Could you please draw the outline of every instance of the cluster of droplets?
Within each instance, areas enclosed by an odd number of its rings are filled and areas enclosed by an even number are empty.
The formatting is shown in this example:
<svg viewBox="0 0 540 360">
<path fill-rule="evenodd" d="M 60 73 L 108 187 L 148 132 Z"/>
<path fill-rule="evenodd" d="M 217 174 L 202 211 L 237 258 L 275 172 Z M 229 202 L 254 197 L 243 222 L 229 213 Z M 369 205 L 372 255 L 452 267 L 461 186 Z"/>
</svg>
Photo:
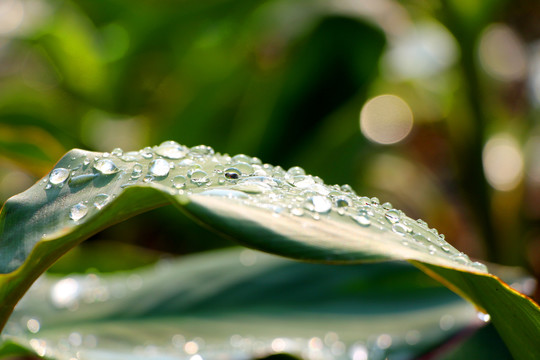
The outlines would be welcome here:
<svg viewBox="0 0 540 360">
<path fill-rule="evenodd" d="M 485 265 L 471 260 L 446 242 L 443 235 L 428 227 L 424 221 L 411 219 L 388 203 L 381 204 L 379 199 L 358 196 L 349 185 L 327 185 L 318 177 L 309 175 L 301 168 L 296 166 L 286 170 L 280 167 L 262 163 L 260 159 L 241 154 L 233 156 L 217 153 L 210 147 L 202 145 L 189 148 L 172 141 L 166 141 L 158 146 L 145 148 L 139 151 L 125 152 L 118 148 L 93 159 L 80 159 L 72 169 L 56 168 L 49 175 L 46 189 L 61 188 L 65 183 L 74 188 L 82 187 L 101 178 L 117 177 L 116 181 L 122 183 L 121 188 L 144 184 L 158 184 L 172 193 L 183 194 L 199 194 L 234 199 L 248 205 L 267 209 L 281 215 L 287 214 L 317 220 L 324 218 L 340 218 L 365 228 L 398 234 L 397 241 L 401 246 L 446 258 L 479 271 L 486 271 Z M 68 217 L 75 222 L 79 222 L 93 211 L 100 211 L 116 194 L 99 193 L 93 200 L 87 200 L 71 205 Z"/>
</svg>

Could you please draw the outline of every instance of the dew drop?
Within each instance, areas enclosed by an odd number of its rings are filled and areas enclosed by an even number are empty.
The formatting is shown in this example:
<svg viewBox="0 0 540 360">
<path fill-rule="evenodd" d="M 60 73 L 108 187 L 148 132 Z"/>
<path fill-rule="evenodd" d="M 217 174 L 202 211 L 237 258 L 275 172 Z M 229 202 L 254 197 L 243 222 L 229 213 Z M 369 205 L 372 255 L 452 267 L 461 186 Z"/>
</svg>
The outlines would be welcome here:
<svg viewBox="0 0 540 360">
<path fill-rule="evenodd" d="M 436 252 L 436 247 L 433 245 L 429 245 L 428 247 L 428 251 L 430 255 L 434 255 Z"/>
<path fill-rule="evenodd" d="M 202 157 L 212 155 L 215 153 L 213 148 L 203 145 L 200 145 L 193 147 L 189 150 L 189 154 L 193 157 Z"/>
<path fill-rule="evenodd" d="M 327 213 L 331 210 L 332 206 L 332 205 L 331 201 L 327 198 L 323 196 L 316 195 L 309 198 L 308 200 L 312 205 L 313 203 L 313 209 L 318 213 Z"/>
<path fill-rule="evenodd" d="M 229 167 L 224 170 L 224 177 L 230 180 L 234 180 L 239 179 L 242 174 L 242 173 L 238 168 L 234 167 Z"/>
<path fill-rule="evenodd" d="M 187 172 L 190 177 L 190 181 L 195 184 L 199 186 L 201 186 L 208 183 L 210 180 L 207 173 L 201 169 L 197 169 L 191 172 Z"/>
<path fill-rule="evenodd" d="M 77 221 L 81 219 L 87 215 L 88 211 L 88 209 L 86 205 L 85 206 L 82 202 L 75 205 L 70 209 L 70 213 L 69 216 L 72 220 Z"/>
<path fill-rule="evenodd" d="M 354 220 L 360 225 L 366 227 L 370 225 L 372 223 L 367 215 L 355 215 L 351 217 Z"/>
<path fill-rule="evenodd" d="M 186 156 L 188 149 L 174 141 L 165 141 L 158 146 L 155 150 L 157 154 L 166 158 L 175 160 L 180 159 Z"/>
<path fill-rule="evenodd" d="M 82 175 L 70 177 L 69 184 L 72 188 L 73 187 L 81 186 L 89 182 L 94 179 L 97 175 L 98 174 L 84 174 Z"/>
<path fill-rule="evenodd" d="M 111 151 L 111 155 L 118 157 L 121 157 L 123 154 L 123 150 L 120 148 L 114 148 L 112 152 Z"/>
<path fill-rule="evenodd" d="M 399 222 L 401 218 L 401 214 L 399 210 L 393 209 L 389 209 L 385 214 L 385 218 L 392 224 L 398 223 Z"/>
<path fill-rule="evenodd" d="M 131 177 L 132 179 L 136 179 L 140 177 L 142 175 L 143 167 L 141 164 L 137 163 L 135 164 L 134 165 L 132 170 Z"/>
<path fill-rule="evenodd" d="M 334 200 L 336 207 L 341 208 L 347 207 L 351 206 L 352 202 L 352 201 L 349 197 L 343 196 L 338 196 L 340 197 L 335 197 Z"/>
<path fill-rule="evenodd" d="M 83 162 L 84 167 L 85 166 L 88 166 L 90 163 L 90 159 L 86 158 L 85 158 Z"/>
<path fill-rule="evenodd" d="M 49 180 L 50 184 L 54 185 L 58 185 L 62 184 L 66 181 L 70 174 L 70 170 L 63 168 L 57 168 L 52 170 L 49 176 Z"/>
<path fill-rule="evenodd" d="M 158 177 L 164 177 L 168 175 L 170 170 L 170 168 L 169 164 L 166 160 L 162 159 L 156 159 L 150 163 L 150 166 L 149 171 L 151 175 Z"/>
<path fill-rule="evenodd" d="M 94 197 L 93 205 L 99 210 L 100 210 L 106 205 L 107 205 L 110 200 L 110 196 L 106 194 L 99 194 Z"/>
<path fill-rule="evenodd" d="M 233 164 L 232 167 L 237 169 L 245 176 L 253 174 L 254 170 L 252 166 L 250 164 L 243 162 L 240 162 Z"/>
<path fill-rule="evenodd" d="M 179 176 L 176 176 L 171 180 L 173 185 L 176 189 L 179 189 L 185 187 L 186 181 L 186 177 L 181 175 L 177 175 Z"/>
<path fill-rule="evenodd" d="M 384 202 L 386 203 L 382 204 L 383 209 L 388 210 L 392 209 L 393 207 L 391 203 L 389 202 Z"/>
<path fill-rule="evenodd" d="M 144 177 L 143 180 L 144 183 L 149 183 L 153 181 L 154 179 L 154 177 L 150 175 L 148 175 Z"/>
<path fill-rule="evenodd" d="M 150 147 L 146 147 L 141 150 L 140 149 L 140 154 L 143 158 L 147 159 L 151 159 L 152 158 L 154 154 L 152 148 Z"/>
<path fill-rule="evenodd" d="M 294 166 L 287 170 L 287 174 L 291 176 L 306 175 L 305 171 L 303 168 L 296 166 Z"/>
<path fill-rule="evenodd" d="M 394 225 L 393 223 L 392 230 L 395 232 L 401 235 L 406 235 L 406 234 L 411 232 L 412 230 L 411 228 L 406 225 L 402 223 L 395 223 Z"/>
<path fill-rule="evenodd" d="M 292 209 L 291 208 L 290 212 L 292 215 L 297 216 L 303 216 L 304 212 L 304 210 L 300 208 L 296 207 Z"/>
<path fill-rule="evenodd" d="M 94 169 L 95 169 L 104 175 L 110 175 L 115 173 L 119 171 L 118 167 L 115 164 L 112 160 L 108 159 L 101 159 L 94 164 Z"/>
<path fill-rule="evenodd" d="M 441 248 L 443 251 L 448 253 L 449 251 L 450 253 L 450 247 L 446 245 L 442 245 Z"/>
<path fill-rule="evenodd" d="M 369 200 L 371 200 L 371 205 L 378 206 L 380 204 L 380 200 L 376 197 L 373 197 Z"/>
<path fill-rule="evenodd" d="M 238 154 L 234 156 L 233 155 L 232 159 L 234 162 L 238 162 L 249 163 L 247 164 L 253 163 L 253 159 L 250 157 L 244 154 Z"/>
</svg>

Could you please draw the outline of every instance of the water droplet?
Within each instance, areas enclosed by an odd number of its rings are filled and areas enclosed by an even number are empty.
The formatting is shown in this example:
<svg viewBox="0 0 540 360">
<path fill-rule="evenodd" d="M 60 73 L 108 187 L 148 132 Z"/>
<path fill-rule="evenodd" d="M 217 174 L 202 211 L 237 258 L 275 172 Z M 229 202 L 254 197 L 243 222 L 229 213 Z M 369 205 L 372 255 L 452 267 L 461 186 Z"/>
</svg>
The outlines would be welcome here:
<svg viewBox="0 0 540 360">
<path fill-rule="evenodd" d="M 100 210 L 106 205 L 107 205 L 110 200 L 110 196 L 106 194 L 99 194 L 94 197 L 93 205 L 99 210 Z"/>
<path fill-rule="evenodd" d="M 152 148 L 150 147 L 145 147 L 139 152 L 142 157 L 146 159 L 150 159 L 152 158 L 154 154 Z"/>
<path fill-rule="evenodd" d="M 444 252 L 450 252 L 450 247 L 446 245 L 442 245 L 441 248 Z"/>
<path fill-rule="evenodd" d="M 154 179 L 154 177 L 150 175 L 148 175 L 144 177 L 143 180 L 144 183 L 149 183 L 153 181 Z"/>
<path fill-rule="evenodd" d="M 366 227 L 370 225 L 372 223 L 367 215 L 355 215 L 351 217 L 354 220 L 360 225 Z"/>
<path fill-rule="evenodd" d="M 190 178 L 191 182 L 199 186 L 201 186 L 208 183 L 210 180 L 207 173 L 201 169 L 197 169 L 191 172 L 188 172 L 188 176 L 190 176 Z"/>
<path fill-rule="evenodd" d="M 136 179 L 140 177 L 142 175 L 143 167 L 141 164 L 137 163 L 135 164 L 134 165 L 132 170 L 131 177 L 132 179 Z"/>
<path fill-rule="evenodd" d="M 401 218 L 401 214 L 399 210 L 393 209 L 389 209 L 385 214 L 385 218 L 392 224 L 398 223 L 399 222 Z"/>
<path fill-rule="evenodd" d="M 193 157 L 202 157 L 212 155 L 215 153 L 213 148 L 203 145 L 200 145 L 193 147 L 189 150 L 189 154 Z"/>
<path fill-rule="evenodd" d="M 291 167 L 288 171 L 287 169 L 287 174 L 291 176 L 306 175 L 305 170 L 302 168 L 297 166 L 293 166 L 295 167 Z"/>
<path fill-rule="evenodd" d="M 123 154 L 123 150 L 120 148 L 114 148 L 112 152 L 111 151 L 111 155 L 118 157 L 121 157 Z"/>
<path fill-rule="evenodd" d="M 412 232 L 412 229 L 406 225 L 402 223 L 395 223 L 394 225 L 393 223 L 392 230 L 395 232 L 401 235 L 405 235 L 408 233 Z"/>
<path fill-rule="evenodd" d="M 237 162 L 241 162 L 248 163 L 248 164 L 252 163 L 252 158 L 244 154 L 238 154 L 232 157 L 232 161 Z"/>
<path fill-rule="evenodd" d="M 176 176 L 172 179 L 173 187 L 175 187 L 177 189 L 179 189 L 185 187 L 186 182 L 186 178 L 184 176 L 180 175 L 177 176 Z"/>
<path fill-rule="evenodd" d="M 239 179 L 242 174 L 242 173 L 238 168 L 234 167 L 229 167 L 224 170 L 224 174 L 225 178 L 232 180 L 234 180 Z"/>
<path fill-rule="evenodd" d="M 119 171 L 118 167 L 115 164 L 112 160 L 108 159 L 101 159 L 94 164 L 94 169 L 95 169 L 104 175 L 110 175 L 115 173 Z"/>
<path fill-rule="evenodd" d="M 337 208 L 342 208 L 351 206 L 352 202 L 352 201 L 349 197 L 343 196 L 336 196 L 338 197 L 334 197 L 334 202 Z"/>
<path fill-rule="evenodd" d="M 314 211 L 318 212 L 319 213 L 328 213 L 331 209 L 332 205 L 331 201 L 327 198 L 326 197 L 317 195 L 318 196 L 313 196 L 308 199 L 308 201 L 312 203 Z"/>
<path fill-rule="evenodd" d="M 66 181 L 70 174 L 69 170 L 65 168 L 57 168 L 52 170 L 49 176 L 49 180 L 50 184 L 54 185 L 58 185 L 62 184 Z"/>
<path fill-rule="evenodd" d="M 85 206 L 82 202 L 75 205 L 70 209 L 70 213 L 69 216 L 72 220 L 77 221 L 81 219 L 87 215 L 88 211 L 88 209 L 86 205 Z"/>
<path fill-rule="evenodd" d="M 380 200 L 376 197 L 373 197 L 369 200 L 371 201 L 371 205 L 378 206 L 380 204 Z"/>
<path fill-rule="evenodd" d="M 296 207 L 290 210 L 290 213 L 295 216 L 303 216 L 304 212 L 304 210 L 300 208 Z"/>
<path fill-rule="evenodd" d="M 168 175 L 170 170 L 170 168 L 169 164 L 166 160 L 162 159 L 156 159 L 150 163 L 149 173 L 154 176 L 159 177 L 164 177 Z"/>
<path fill-rule="evenodd" d="M 470 263 L 470 260 L 467 255 L 463 253 L 459 253 L 459 254 L 453 256 L 452 259 L 457 262 L 462 264 L 466 264 Z"/>
<path fill-rule="evenodd" d="M 417 233 L 413 235 L 413 239 L 417 242 L 422 244 L 426 244 L 426 242 L 429 242 L 429 238 L 428 240 L 424 235 Z"/>
<path fill-rule="evenodd" d="M 418 221 L 416 222 L 422 226 L 422 227 L 427 228 L 428 225 L 427 224 L 424 220 L 420 219 L 415 220 Z"/>
<path fill-rule="evenodd" d="M 166 158 L 175 160 L 180 159 L 186 156 L 188 149 L 174 141 L 165 141 L 158 146 L 155 150 L 157 154 Z"/>
<path fill-rule="evenodd" d="M 90 159 L 86 157 L 83 162 L 84 167 L 85 166 L 88 166 L 90 163 Z"/>
<path fill-rule="evenodd" d="M 233 198 L 240 199 L 246 199 L 249 197 L 246 193 L 239 191 L 228 189 L 211 189 L 200 193 L 200 195 L 212 196 L 217 197 Z"/>
<path fill-rule="evenodd" d="M 247 176 L 253 174 L 254 170 L 252 166 L 250 164 L 242 162 L 240 162 L 233 164 L 232 167 L 238 169 L 241 173 L 242 175 Z"/>
<path fill-rule="evenodd" d="M 222 174 L 224 172 L 225 168 L 226 167 L 220 164 L 216 164 L 214 167 L 214 173 L 218 174 Z"/>
<path fill-rule="evenodd" d="M 436 247 L 434 245 L 430 245 L 429 244 L 428 249 L 430 255 L 434 255 L 436 252 Z"/>
<path fill-rule="evenodd" d="M 383 209 L 388 210 L 392 209 L 393 207 L 391 203 L 389 202 L 384 202 L 386 203 L 382 204 Z"/>
</svg>

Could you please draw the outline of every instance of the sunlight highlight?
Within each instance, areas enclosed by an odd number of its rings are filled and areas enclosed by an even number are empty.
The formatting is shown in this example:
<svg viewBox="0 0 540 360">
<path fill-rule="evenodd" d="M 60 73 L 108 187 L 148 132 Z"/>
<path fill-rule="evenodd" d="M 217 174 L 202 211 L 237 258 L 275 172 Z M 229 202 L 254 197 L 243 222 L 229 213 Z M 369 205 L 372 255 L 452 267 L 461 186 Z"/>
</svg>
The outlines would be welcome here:
<svg viewBox="0 0 540 360">
<path fill-rule="evenodd" d="M 496 189 L 502 191 L 510 191 L 516 188 L 523 178 L 524 161 L 522 152 L 518 143 L 513 137 L 508 134 L 501 134 L 491 137 L 485 145 L 483 151 L 483 164 L 486 177 L 491 186 Z"/>
</svg>

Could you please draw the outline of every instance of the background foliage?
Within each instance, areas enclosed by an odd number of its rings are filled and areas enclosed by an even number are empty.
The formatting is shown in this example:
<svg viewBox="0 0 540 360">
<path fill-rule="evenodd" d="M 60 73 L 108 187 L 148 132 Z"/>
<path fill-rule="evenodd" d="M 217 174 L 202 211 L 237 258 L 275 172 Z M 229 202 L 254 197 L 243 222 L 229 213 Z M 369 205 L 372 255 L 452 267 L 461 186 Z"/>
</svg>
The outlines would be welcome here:
<svg viewBox="0 0 540 360">
<path fill-rule="evenodd" d="M 0 202 L 23 190 L 47 173 L 61 155 L 73 147 L 106 152 L 118 146 L 130 151 L 171 139 L 190 146 L 204 143 L 223 153 L 246 153 L 285 167 L 299 164 L 328 183 L 348 183 L 360 193 L 378 196 L 442 231 L 457 248 L 479 259 L 524 266 L 538 278 L 540 271 L 540 143 L 538 119 L 540 100 L 539 4 L 531 0 L 487 0 L 472 2 L 459 0 L 357 1 L 237 1 L 225 0 L 193 1 L 103 1 L 5 0 L 0 5 Z M 151 262 L 167 253 L 181 254 L 229 245 L 226 241 L 162 208 L 102 232 L 85 245 L 97 254 L 91 266 L 111 270 Z M 359 125 L 360 113 L 367 101 L 381 94 L 395 94 L 409 105 L 414 119 L 412 129 L 403 140 L 387 145 L 366 138 Z M 103 241 L 110 240 L 153 249 L 111 265 Z M 66 261 L 57 265 L 52 271 L 69 272 L 75 268 Z M 203 237 L 214 241 L 192 241 Z"/>
</svg>

